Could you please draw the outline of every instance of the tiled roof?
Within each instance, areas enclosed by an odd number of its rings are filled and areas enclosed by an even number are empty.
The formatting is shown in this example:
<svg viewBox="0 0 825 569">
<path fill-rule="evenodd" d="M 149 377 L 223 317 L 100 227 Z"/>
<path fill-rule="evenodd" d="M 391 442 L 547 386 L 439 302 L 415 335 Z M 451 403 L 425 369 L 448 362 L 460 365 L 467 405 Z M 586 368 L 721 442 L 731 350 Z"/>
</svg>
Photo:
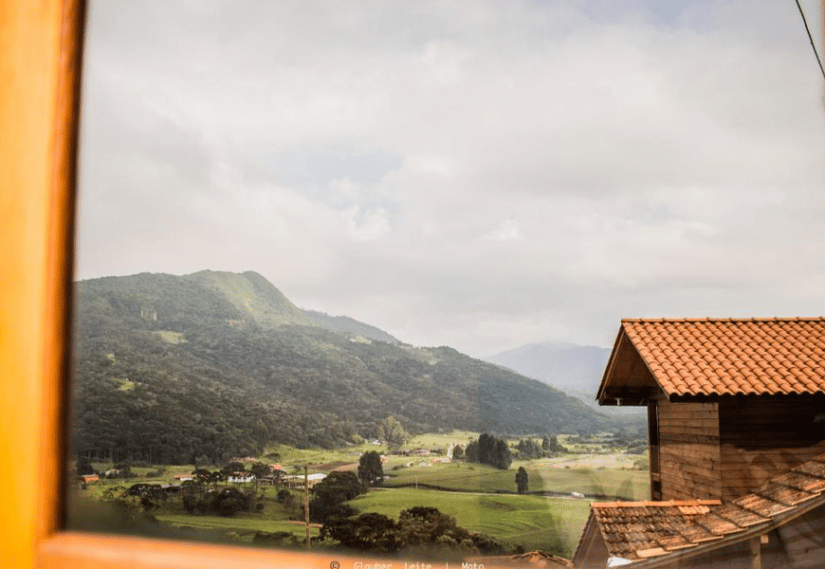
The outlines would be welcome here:
<svg viewBox="0 0 825 569">
<path fill-rule="evenodd" d="M 597 523 L 610 555 L 635 561 L 672 554 L 699 547 L 705 543 L 732 538 L 749 529 L 767 528 L 784 519 L 793 519 L 794 514 L 810 506 L 825 504 L 825 454 L 771 479 L 757 491 L 729 502 L 690 500 L 663 502 L 613 502 L 591 504 L 591 517 Z"/>
<path fill-rule="evenodd" d="M 758 394 L 808 394 L 825 393 L 825 318 L 720 319 L 622 319 L 622 329 L 668 396 Z"/>
<path fill-rule="evenodd" d="M 609 552 L 613 556 L 629 559 L 640 559 L 656 554 L 663 554 L 668 549 L 680 548 L 701 541 L 717 538 L 710 532 L 695 524 L 693 520 L 698 516 L 709 513 L 711 505 L 719 505 L 720 501 L 685 500 L 665 502 L 612 502 L 591 504 L 591 511 L 599 526 Z"/>
</svg>

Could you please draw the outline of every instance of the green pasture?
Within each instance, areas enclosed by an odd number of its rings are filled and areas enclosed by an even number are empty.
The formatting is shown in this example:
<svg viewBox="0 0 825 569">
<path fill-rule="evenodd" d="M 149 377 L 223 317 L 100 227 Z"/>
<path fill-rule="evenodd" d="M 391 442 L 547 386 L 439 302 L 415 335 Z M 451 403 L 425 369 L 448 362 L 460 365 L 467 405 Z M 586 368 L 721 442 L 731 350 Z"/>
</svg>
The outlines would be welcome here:
<svg viewBox="0 0 825 569">
<path fill-rule="evenodd" d="M 269 446 L 266 450 L 264 456 L 277 453 L 280 458 L 260 458 L 261 462 L 268 464 L 279 463 L 283 466 L 285 471 L 290 473 L 297 472 L 303 473 L 303 465 L 310 465 L 310 472 L 313 472 L 312 465 L 322 465 L 340 462 L 351 463 L 357 463 L 362 453 L 368 450 L 377 450 L 384 453 L 383 447 L 364 444 L 362 445 L 355 445 L 338 449 L 322 449 L 318 448 L 300 449 L 284 445 Z"/>
<path fill-rule="evenodd" d="M 512 545 L 521 544 L 527 551 L 538 549 L 565 556 L 570 557 L 580 536 L 589 512 L 589 502 L 584 500 L 550 498 L 528 495 L 502 495 L 468 494 L 404 488 L 372 491 L 349 502 L 351 506 L 362 512 L 378 512 L 396 519 L 401 510 L 417 506 L 433 507 L 444 513 L 455 517 L 457 524 L 473 531 L 486 533 Z"/>
<path fill-rule="evenodd" d="M 418 435 L 411 437 L 406 444 L 406 448 L 410 449 L 417 448 L 442 448 L 445 452 L 451 443 L 460 443 L 465 445 L 469 442 L 478 438 L 479 433 L 467 431 L 453 431 L 449 433 L 430 433 Z"/>
<path fill-rule="evenodd" d="M 213 515 L 167 514 L 158 514 L 154 517 L 159 521 L 172 527 L 183 528 L 187 527 L 205 530 L 217 530 L 225 533 L 232 532 L 238 536 L 237 540 L 246 543 L 251 543 L 256 531 L 271 532 L 289 532 L 301 539 L 305 538 L 305 527 L 303 523 L 284 520 L 276 520 L 257 514 L 249 514 L 237 514 L 232 517 L 225 517 Z M 310 529 L 311 538 L 317 540 L 320 529 L 313 525 Z"/>
<path fill-rule="evenodd" d="M 630 500 L 643 500 L 649 498 L 649 481 L 647 472 L 638 470 L 627 470 L 603 468 L 559 468 L 552 465 L 551 459 L 514 462 L 507 471 L 485 465 L 466 463 L 456 463 L 446 464 L 432 463 L 428 466 L 420 466 L 421 460 L 409 459 L 416 465 L 395 470 L 384 470 L 391 477 L 384 482 L 385 487 L 403 487 L 419 485 L 435 486 L 454 491 L 491 493 L 516 491 L 515 474 L 520 465 L 527 469 L 530 492 L 558 492 L 567 494 L 577 492 L 590 496 L 615 496 Z"/>
</svg>

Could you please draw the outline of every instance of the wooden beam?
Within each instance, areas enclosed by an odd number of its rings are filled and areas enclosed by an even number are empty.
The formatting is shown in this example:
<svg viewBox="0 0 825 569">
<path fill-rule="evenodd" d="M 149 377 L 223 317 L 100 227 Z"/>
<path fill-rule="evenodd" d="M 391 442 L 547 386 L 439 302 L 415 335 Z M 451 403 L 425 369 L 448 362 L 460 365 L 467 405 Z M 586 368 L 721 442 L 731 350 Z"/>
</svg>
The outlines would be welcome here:
<svg viewBox="0 0 825 569">
<path fill-rule="evenodd" d="M 761 560 L 761 548 L 760 537 L 756 537 L 750 540 L 751 561 L 750 568 L 753 569 L 761 569 L 762 565 Z"/>
</svg>

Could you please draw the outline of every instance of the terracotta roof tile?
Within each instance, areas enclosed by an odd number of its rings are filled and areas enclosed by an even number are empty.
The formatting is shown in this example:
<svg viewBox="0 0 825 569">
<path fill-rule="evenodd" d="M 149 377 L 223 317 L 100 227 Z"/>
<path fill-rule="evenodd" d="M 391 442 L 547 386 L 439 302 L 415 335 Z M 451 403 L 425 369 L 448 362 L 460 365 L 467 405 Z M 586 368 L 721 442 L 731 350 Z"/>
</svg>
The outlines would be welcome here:
<svg viewBox="0 0 825 569">
<path fill-rule="evenodd" d="M 622 329 L 667 395 L 804 394 L 825 393 L 825 317 L 809 318 L 725 319 L 626 319 L 622 321 Z"/>
<path fill-rule="evenodd" d="M 691 500 L 663 502 L 616 502 L 591 504 L 591 518 L 588 523 L 596 522 L 607 547 L 609 555 L 632 560 L 638 560 L 667 555 L 698 547 L 704 543 L 721 540 L 752 528 L 758 529 L 761 523 L 766 529 L 778 519 L 792 519 L 783 516 L 791 516 L 815 499 L 825 504 L 825 454 L 771 479 L 756 492 L 729 502 Z"/>
<path fill-rule="evenodd" d="M 652 555 L 654 551 L 661 550 L 663 555 L 667 549 L 681 548 L 708 539 L 717 538 L 712 533 L 691 523 L 692 519 L 708 513 L 712 505 L 718 505 L 719 501 L 687 500 L 667 502 L 616 502 L 591 504 L 591 510 L 599 526 L 611 555 L 628 558 L 639 558 Z"/>
<path fill-rule="evenodd" d="M 825 479 L 815 477 L 798 472 L 793 471 L 775 480 L 780 483 L 791 489 L 796 489 L 800 491 L 814 495 L 818 495 L 825 490 Z"/>
</svg>

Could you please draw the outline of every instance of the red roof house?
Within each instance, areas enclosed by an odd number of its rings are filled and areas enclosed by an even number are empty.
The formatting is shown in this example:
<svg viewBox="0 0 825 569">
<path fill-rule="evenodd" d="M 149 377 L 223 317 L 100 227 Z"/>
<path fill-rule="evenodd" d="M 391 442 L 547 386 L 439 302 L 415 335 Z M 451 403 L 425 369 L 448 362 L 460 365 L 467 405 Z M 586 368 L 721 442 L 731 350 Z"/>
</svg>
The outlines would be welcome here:
<svg viewBox="0 0 825 569">
<path fill-rule="evenodd" d="M 591 503 L 591 513 L 573 560 L 577 568 L 628 565 L 635 567 L 722 567 L 726 569 L 772 567 L 820 567 L 825 553 L 825 318 L 704 319 L 624 319 L 596 397 L 602 405 L 647 405 L 650 452 L 651 502 Z"/>
<path fill-rule="evenodd" d="M 774 318 L 766 319 L 624 319 L 597 396 L 601 405 L 644 405 L 648 406 L 652 499 L 716 499 L 745 495 L 774 475 L 825 452 L 825 318 Z"/>
</svg>

